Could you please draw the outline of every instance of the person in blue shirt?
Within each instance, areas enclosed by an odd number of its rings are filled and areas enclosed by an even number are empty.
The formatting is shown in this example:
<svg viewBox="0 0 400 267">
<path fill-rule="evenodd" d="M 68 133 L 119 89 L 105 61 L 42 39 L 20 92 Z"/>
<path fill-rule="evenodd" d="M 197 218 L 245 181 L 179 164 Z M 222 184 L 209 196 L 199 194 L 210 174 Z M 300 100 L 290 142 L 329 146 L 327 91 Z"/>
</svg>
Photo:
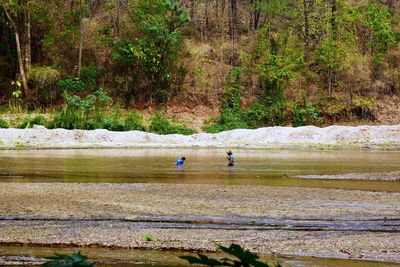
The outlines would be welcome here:
<svg viewBox="0 0 400 267">
<path fill-rule="evenodd" d="M 228 165 L 226 166 L 234 166 L 234 158 L 233 154 L 231 150 L 227 151 L 227 153 L 228 157 L 227 155 L 228 162 Z"/>
<path fill-rule="evenodd" d="M 179 167 L 183 167 L 184 161 L 187 159 L 185 157 L 181 157 L 181 158 L 177 160 L 176 165 Z"/>
</svg>

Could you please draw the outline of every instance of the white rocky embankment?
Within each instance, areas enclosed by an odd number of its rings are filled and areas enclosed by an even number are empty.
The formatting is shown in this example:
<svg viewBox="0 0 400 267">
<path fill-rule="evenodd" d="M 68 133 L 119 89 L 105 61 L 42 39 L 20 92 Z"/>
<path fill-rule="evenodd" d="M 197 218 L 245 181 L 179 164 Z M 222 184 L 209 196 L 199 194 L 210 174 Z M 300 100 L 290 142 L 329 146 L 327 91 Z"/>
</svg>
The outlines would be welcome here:
<svg viewBox="0 0 400 267">
<path fill-rule="evenodd" d="M 392 125 L 390 126 L 331 126 L 323 128 L 312 126 L 307 126 L 294 128 L 290 127 L 269 127 L 252 130 L 246 129 L 238 129 L 215 134 L 202 133 L 189 136 L 179 135 L 160 135 L 138 131 L 120 132 L 114 132 L 102 129 L 94 130 L 81 130 L 47 129 L 41 126 L 36 126 L 31 129 L 0 129 L 0 149 L 27 148 L 91 148 L 146 147 L 175 148 L 179 147 L 192 148 L 205 148 L 209 147 L 224 148 L 261 148 L 284 147 L 314 147 L 321 148 L 328 147 L 348 148 L 346 147 L 396 149 L 400 148 L 400 125 Z"/>
</svg>

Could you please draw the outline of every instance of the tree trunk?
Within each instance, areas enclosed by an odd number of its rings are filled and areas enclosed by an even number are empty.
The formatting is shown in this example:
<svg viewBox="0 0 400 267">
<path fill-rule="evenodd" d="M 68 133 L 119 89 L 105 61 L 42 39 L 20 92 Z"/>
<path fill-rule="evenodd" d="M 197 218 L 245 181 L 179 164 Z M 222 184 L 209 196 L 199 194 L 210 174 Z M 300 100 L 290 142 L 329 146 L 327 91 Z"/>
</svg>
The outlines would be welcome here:
<svg viewBox="0 0 400 267">
<path fill-rule="evenodd" d="M 230 28 L 230 34 L 231 40 L 234 44 L 236 40 L 237 22 L 237 0 L 230 0 L 231 5 Z"/>
<path fill-rule="evenodd" d="M 204 31 L 203 29 L 204 40 L 207 40 L 208 39 L 208 35 L 209 19 L 208 15 L 209 5 L 209 0 L 205 0 L 205 6 L 204 23 Z"/>
<path fill-rule="evenodd" d="M 26 10 L 25 13 L 25 36 L 24 40 L 25 64 L 25 69 L 28 73 L 29 72 L 31 65 L 31 16 L 29 10 Z"/>
<path fill-rule="evenodd" d="M 196 23 L 195 8 L 195 0 L 191 0 L 190 3 L 190 18 L 194 25 L 198 24 Z"/>
<path fill-rule="evenodd" d="M 79 47 L 78 64 L 78 70 L 77 75 L 78 79 L 80 77 L 82 61 L 83 40 L 84 36 L 84 25 L 83 21 L 82 0 L 79 1 L 80 5 L 80 36 Z"/>
<path fill-rule="evenodd" d="M 254 30 L 257 30 L 259 27 L 259 23 L 261 14 L 260 5 L 260 0 L 255 0 L 254 5 L 253 23 Z"/>
<path fill-rule="evenodd" d="M 254 16 L 254 28 L 256 31 L 259 27 L 259 23 L 261 14 L 261 11 L 260 10 L 256 10 Z"/>
<path fill-rule="evenodd" d="M 117 0 L 117 11 L 115 25 L 115 30 L 117 35 L 119 36 L 120 30 L 120 20 L 121 4 L 121 0 Z"/>
<path fill-rule="evenodd" d="M 20 75 L 22 80 L 22 84 L 24 93 L 27 99 L 30 99 L 30 92 L 29 88 L 26 74 L 25 67 L 24 55 L 22 51 L 21 46 L 19 31 L 18 22 L 17 24 L 18 18 L 14 21 L 10 13 L 11 11 L 10 12 L 5 6 L 3 10 L 11 26 L 11 27 L 14 31 L 16 44 L 18 61 Z"/>
<path fill-rule="evenodd" d="M 16 43 L 18 58 L 19 68 L 22 81 L 22 82 L 24 93 L 27 99 L 31 98 L 30 97 L 30 94 L 28 84 L 26 75 L 24 67 L 24 64 L 23 53 L 22 53 L 20 41 L 19 34 L 17 26 L 15 26 L 15 35 Z"/>
<path fill-rule="evenodd" d="M 332 38 L 334 42 L 334 52 L 333 50 L 334 55 L 334 59 L 336 59 L 337 55 L 336 51 L 337 49 L 338 32 L 337 19 L 337 0 L 331 0 L 331 24 Z M 336 70 L 331 67 L 330 66 L 329 83 L 329 96 L 331 96 L 333 92 L 334 88 L 333 86 L 336 74 Z"/>
<path fill-rule="evenodd" d="M 331 21 L 330 19 L 332 33 L 332 37 L 334 41 L 336 41 L 338 36 L 337 30 L 337 0 L 331 0 Z"/>
<path fill-rule="evenodd" d="M 309 45 L 310 41 L 309 32 L 309 26 L 310 28 L 309 21 L 310 4 L 310 0 L 303 0 L 303 7 L 304 25 L 304 43 L 305 41 L 304 52 L 305 60 L 308 61 L 309 59 L 309 53 L 310 49 Z"/>
<path fill-rule="evenodd" d="M 254 0 L 250 0 L 249 5 L 249 30 L 251 31 L 253 28 L 253 21 L 255 9 Z"/>
</svg>

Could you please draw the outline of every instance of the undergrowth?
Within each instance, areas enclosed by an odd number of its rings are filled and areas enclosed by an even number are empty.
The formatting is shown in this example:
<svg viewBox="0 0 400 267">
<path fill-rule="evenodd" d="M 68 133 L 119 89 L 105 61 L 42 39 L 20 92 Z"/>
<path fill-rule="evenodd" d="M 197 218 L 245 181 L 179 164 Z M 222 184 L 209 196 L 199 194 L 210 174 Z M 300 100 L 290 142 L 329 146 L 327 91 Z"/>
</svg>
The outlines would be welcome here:
<svg viewBox="0 0 400 267">
<path fill-rule="evenodd" d="M 225 87 L 225 92 L 221 101 L 220 116 L 209 119 L 204 126 L 205 131 L 211 133 L 216 133 L 228 130 L 237 129 L 254 129 L 267 126 L 290 125 L 295 127 L 309 125 L 320 125 L 322 122 L 322 117 L 318 109 L 312 105 L 307 101 L 307 97 L 303 95 L 301 101 L 286 102 L 282 96 L 270 96 L 270 86 L 274 86 L 269 83 L 265 94 L 262 99 L 255 102 L 247 108 L 241 108 L 241 92 L 243 87 L 241 83 L 241 75 L 245 70 L 244 68 L 234 67 L 228 75 Z"/>
<path fill-rule="evenodd" d="M 192 129 L 187 127 L 181 124 L 174 124 L 169 121 L 168 120 L 161 112 L 156 112 L 152 118 L 149 127 L 149 131 L 155 133 L 164 135 L 169 134 L 177 134 L 190 135 L 195 133 L 196 132 Z"/>
</svg>

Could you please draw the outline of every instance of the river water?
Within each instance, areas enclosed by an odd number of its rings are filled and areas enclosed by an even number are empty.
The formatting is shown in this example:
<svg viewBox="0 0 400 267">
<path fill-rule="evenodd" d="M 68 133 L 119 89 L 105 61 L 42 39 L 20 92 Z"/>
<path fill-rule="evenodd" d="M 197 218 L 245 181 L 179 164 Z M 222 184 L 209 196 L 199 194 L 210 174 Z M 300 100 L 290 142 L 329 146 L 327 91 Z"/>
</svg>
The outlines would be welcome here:
<svg viewBox="0 0 400 267">
<path fill-rule="evenodd" d="M 0 182 L 51 182 L 138 183 L 175 183 L 255 185 L 325 188 L 333 188 L 396 192 L 400 192 L 400 183 L 391 181 L 342 180 L 326 179 L 300 179 L 295 176 L 307 175 L 320 176 L 331 174 L 393 172 L 400 171 L 400 152 L 354 151 L 300 151 L 268 150 L 238 150 L 234 152 L 236 166 L 232 168 L 226 167 L 225 150 L 211 149 L 206 150 L 182 149 L 111 149 L 107 150 L 26 150 L 0 151 Z M 175 168 L 175 160 L 183 155 L 187 158 L 184 169 Z"/>
<path fill-rule="evenodd" d="M 369 176 L 370 174 L 400 172 L 400 152 L 370 151 L 319 151 L 255 150 L 234 150 L 235 168 L 226 167 L 227 161 L 224 149 L 136 149 L 70 150 L 22 150 L 0 151 L 0 182 L 37 183 L 41 182 L 124 183 L 163 183 L 196 184 L 247 185 L 256 185 L 290 187 L 328 188 L 389 192 L 400 192 L 400 181 L 350 180 L 324 179 L 325 175 L 339 175 L 353 173 Z M 83 249 L 88 255 L 98 259 L 106 258 L 105 262 L 114 262 L 118 259 L 142 264 L 151 263 L 172 265 L 183 264 L 176 260 L 176 254 L 144 251 L 93 249 Z M 360 261 L 304 258 L 279 259 L 288 266 L 355 266 L 395 266 L 395 264 Z M 40 257 L 47 256 L 60 249 L 19 247 L 2 245 L 0 249 L 0 255 L 5 259 L 15 259 L 14 256 L 31 256 Z M 187 157 L 184 168 L 177 168 L 174 161 L 183 156 Z M 297 177 L 314 177 L 308 180 Z"/>
</svg>

